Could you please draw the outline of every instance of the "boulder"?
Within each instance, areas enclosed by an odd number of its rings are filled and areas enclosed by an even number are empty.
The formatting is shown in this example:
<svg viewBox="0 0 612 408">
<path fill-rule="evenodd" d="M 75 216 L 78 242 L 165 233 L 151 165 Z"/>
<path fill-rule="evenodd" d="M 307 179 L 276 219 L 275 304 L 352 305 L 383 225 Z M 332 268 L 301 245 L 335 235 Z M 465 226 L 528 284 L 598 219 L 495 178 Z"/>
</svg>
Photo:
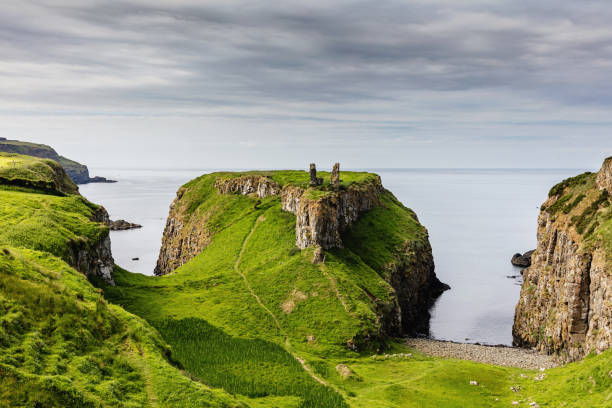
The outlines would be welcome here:
<svg viewBox="0 0 612 408">
<path fill-rule="evenodd" d="M 528 251 L 523 254 L 518 253 L 514 254 L 511 260 L 512 265 L 520 267 L 529 267 L 531 264 L 531 260 L 532 254 L 536 251 L 534 250 L 530 250 L 532 251 Z"/>
</svg>

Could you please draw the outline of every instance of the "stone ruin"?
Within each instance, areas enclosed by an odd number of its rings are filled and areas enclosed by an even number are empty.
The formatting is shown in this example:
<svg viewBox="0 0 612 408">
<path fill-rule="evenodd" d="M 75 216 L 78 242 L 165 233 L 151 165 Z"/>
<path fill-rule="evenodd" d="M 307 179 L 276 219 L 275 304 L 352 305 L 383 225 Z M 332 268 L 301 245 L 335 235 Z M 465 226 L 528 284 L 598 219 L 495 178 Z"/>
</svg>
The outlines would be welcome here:
<svg viewBox="0 0 612 408">
<path fill-rule="evenodd" d="M 340 184 L 340 165 L 339 163 L 335 163 L 332 170 L 331 177 L 331 183 L 334 189 L 338 191 Z"/>
<path fill-rule="evenodd" d="M 318 186 L 323 184 L 323 178 L 318 178 L 317 176 L 317 172 L 315 163 L 311 163 L 310 166 L 310 186 Z"/>
<path fill-rule="evenodd" d="M 338 190 L 341 182 L 340 177 L 340 168 L 339 170 L 340 164 L 336 162 L 333 167 L 330 180 L 332 187 L 336 190 Z M 323 184 L 323 178 L 317 177 L 317 172 L 315 163 L 311 163 L 309 173 L 310 171 L 310 180 L 309 182 L 310 186 L 319 186 Z"/>
</svg>

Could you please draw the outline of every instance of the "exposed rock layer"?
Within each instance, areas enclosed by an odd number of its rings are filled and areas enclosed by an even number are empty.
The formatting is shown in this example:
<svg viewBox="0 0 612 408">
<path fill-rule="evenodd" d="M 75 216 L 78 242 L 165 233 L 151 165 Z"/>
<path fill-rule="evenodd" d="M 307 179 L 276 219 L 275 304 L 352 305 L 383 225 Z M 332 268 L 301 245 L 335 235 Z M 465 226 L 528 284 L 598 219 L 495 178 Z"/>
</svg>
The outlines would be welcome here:
<svg viewBox="0 0 612 408">
<path fill-rule="evenodd" d="M 610 193 L 612 193 L 612 157 L 605 160 L 600 170 L 597 175 L 597 184 L 600 189 L 606 189 Z"/>
<path fill-rule="evenodd" d="M 350 226 L 358 217 L 361 212 L 371 209 L 380 204 L 379 194 L 383 189 L 379 177 L 376 181 L 357 186 L 350 185 L 346 190 L 316 198 L 309 197 L 308 192 L 301 187 L 289 186 L 284 187 L 281 193 L 281 201 L 282 209 L 296 215 L 296 244 L 300 249 L 317 245 L 325 249 L 342 247 L 340 233 Z"/>
<path fill-rule="evenodd" d="M 538 247 L 532 259 L 532 265 L 522 273 L 524 281 L 516 309 L 513 333 L 515 345 L 532 346 L 543 352 L 559 354 L 565 361 L 577 360 L 592 351 L 601 352 L 612 346 L 612 274 L 609 261 L 610 257 L 602 241 L 591 236 L 587 239 L 588 233 L 578 233 L 575 223 L 580 219 L 569 208 L 565 211 L 552 211 L 557 201 L 561 199 L 561 194 L 551 196 L 544 204 L 538 220 Z M 595 190 L 591 195 L 598 197 L 597 189 L 609 189 L 612 178 L 612 161 L 608 159 L 596 177 Z M 589 204 L 577 205 L 575 213 L 584 217 L 589 208 Z"/>
<path fill-rule="evenodd" d="M 188 209 L 182 204 L 181 199 L 185 191 L 183 187 L 177 191 L 177 196 L 171 205 L 164 232 L 159 257 L 154 272 L 157 275 L 163 275 L 171 272 L 190 260 L 196 255 L 203 250 L 210 241 L 210 234 L 206 224 L 206 216 L 201 219 L 197 217 L 187 217 L 186 213 Z"/>
<path fill-rule="evenodd" d="M 437 298 L 446 290 L 451 287 L 443 283 L 436 277 L 432 251 L 429 240 L 407 242 L 403 251 L 399 254 L 397 262 L 390 266 L 390 283 L 395 290 L 399 305 L 399 311 L 401 318 L 399 330 L 391 332 L 397 336 L 425 334 L 429 334 L 430 315 L 429 310 Z"/>
<path fill-rule="evenodd" d="M 218 179 L 214 186 L 223 194 L 240 194 L 245 195 L 250 194 L 254 194 L 261 198 L 279 194 L 281 190 L 280 186 L 274 181 L 266 177 L 254 175 L 225 179 Z"/>
</svg>

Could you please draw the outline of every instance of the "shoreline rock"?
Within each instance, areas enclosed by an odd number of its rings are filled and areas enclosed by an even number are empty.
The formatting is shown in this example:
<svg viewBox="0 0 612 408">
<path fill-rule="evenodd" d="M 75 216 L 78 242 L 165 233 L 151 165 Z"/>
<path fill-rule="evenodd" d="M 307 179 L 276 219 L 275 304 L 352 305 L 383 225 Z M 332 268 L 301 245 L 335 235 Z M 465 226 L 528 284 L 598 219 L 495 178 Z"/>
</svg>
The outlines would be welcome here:
<svg viewBox="0 0 612 408">
<path fill-rule="evenodd" d="M 536 250 L 530 250 L 521 255 L 522 254 L 518 253 L 514 254 L 511 260 L 512 265 L 519 267 L 529 267 L 531 264 L 531 260 L 532 256 L 535 251 Z"/>
<path fill-rule="evenodd" d="M 142 228 L 142 225 L 128 222 L 122 219 L 118 220 L 114 220 L 116 221 L 110 220 L 108 223 L 110 230 L 115 231 L 124 230 L 137 229 Z"/>
<path fill-rule="evenodd" d="M 410 338 L 405 341 L 406 345 L 415 349 L 420 352 L 433 356 L 466 360 L 509 367 L 517 367 L 527 369 L 546 369 L 555 367 L 559 365 L 554 356 L 539 353 L 535 350 L 501 345 L 485 345 L 477 343 L 463 343 L 425 338 Z"/>
</svg>

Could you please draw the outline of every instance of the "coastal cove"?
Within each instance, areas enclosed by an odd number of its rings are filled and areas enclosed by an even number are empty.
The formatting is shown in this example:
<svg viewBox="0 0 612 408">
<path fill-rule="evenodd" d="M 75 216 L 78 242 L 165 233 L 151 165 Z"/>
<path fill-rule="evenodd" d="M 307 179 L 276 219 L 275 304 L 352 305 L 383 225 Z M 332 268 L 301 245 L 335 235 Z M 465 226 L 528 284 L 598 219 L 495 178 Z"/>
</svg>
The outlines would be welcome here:
<svg viewBox="0 0 612 408">
<path fill-rule="evenodd" d="M 432 311 L 431 334 L 433 338 L 463 342 L 478 342 L 488 344 L 512 344 L 511 330 L 515 306 L 520 292 L 520 279 L 507 277 L 520 275 L 520 269 L 510 265 L 511 254 L 535 248 L 536 240 L 535 227 L 540 204 L 545 200 L 548 188 L 565 178 L 583 171 L 571 169 L 531 170 L 514 170 L 380 169 L 367 169 L 380 175 L 384 186 L 395 194 L 399 200 L 417 213 L 421 222 L 429 231 L 438 278 L 452 287 L 439 298 Z M 169 206 L 178 188 L 190 179 L 214 170 L 205 169 L 189 170 L 168 169 L 140 170 L 131 169 L 94 168 L 95 173 L 104 174 L 120 182 L 113 184 L 92 184 L 80 186 L 81 193 L 90 200 L 105 206 L 112 219 L 122 219 L 143 225 L 143 229 L 111 232 L 113 255 L 117 264 L 131 271 L 151 275 L 156 264 Z"/>
</svg>

